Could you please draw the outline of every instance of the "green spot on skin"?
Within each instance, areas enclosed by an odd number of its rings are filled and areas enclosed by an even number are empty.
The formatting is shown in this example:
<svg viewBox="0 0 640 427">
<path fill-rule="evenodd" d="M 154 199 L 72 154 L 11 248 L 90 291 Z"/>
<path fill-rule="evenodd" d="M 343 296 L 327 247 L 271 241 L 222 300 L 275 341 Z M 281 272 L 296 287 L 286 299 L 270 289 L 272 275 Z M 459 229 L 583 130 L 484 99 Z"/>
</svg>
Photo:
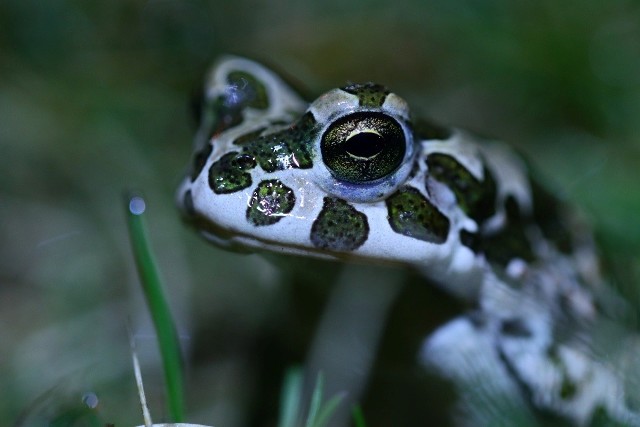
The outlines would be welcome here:
<svg viewBox="0 0 640 427">
<path fill-rule="evenodd" d="M 246 217 L 249 222 L 256 226 L 263 226 L 275 224 L 292 211 L 295 204 L 295 196 L 293 190 L 285 185 L 279 180 L 266 180 L 261 182 L 254 191 L 249 203 L 246 213 Z"/>
<path fill-rule="evenodd" d="M 562 382 L 561 386 L 560 395 L 561 398 L 566 400 L 571 399 L 576 396 L 578 390 L 577 385 L 567 378 L 565 377 Z"/>
<path fill-rule="evenodd" d="M 193 182 L 198 177 L 205 165 L 212 151 L 212 147 L 210 144 L 206 144 L 204 148 L 196 153 L 195 154 L 193 162 L 193 168 L 191 174 L 191 181 Z"/>
<path fill-rule="evenodd" d="M 430 176 L 448 186 L 455 195 L 457 201 L 461 209 L 471 218 L 480 223 L 484 221 L 495 214 L 496 208 L 496 185 L 493 177 L 487 168 L 484 169 L 484 180 L 480 181 L 475 177 L 463 166 L 451 156 L 446 154 L 434 153 L 427 158 L 428 172 Z"/>
<path fill-rule="evenodd" d="M 418 139 L 425 140 L 445 140 L 451 137 L 451 131 L 447 128 L 436 124 L 424 119 L 419 119 L 413 120 L 412 127 L 414 132 Z"/>
<path fill-rule="evenodd" d="M 189 216 L 195 216 L 196 212 L 194 207 L 193 198 L 191 190 L 189 190 L 184 193 L 182 205 L 186 214 Z"/>
<path fill-rule="evenodd" d="M 203 107 L 203 111 L 198 121 L 199 128 L 206 129 L 206 139 L 207 141 L 216 135 L 232 127 L 239 125 L 242 121 L 242 111 L 245 106 L 239 105 L 227 105 L 225 97 L 221 95 L 212 100 L 206 102 Z"/>
<path fill-rule="evenodd" d="M 263 170 L 267 172 L 296 168 L 307 169 L 313 166 L 311 150 L 311 142 L 317 133 L 316 122 L 311 113 L 307 113 L 290 127 L 284 130 L 258 137 L 252 140 L 242 140 L 243 152 L 255 157 Z"/>
<path fill-rule="evenodd" d="M 256 166 L 255 160 L 249 156 L 235 152 L 230 152 L 221 157 L 219 160 L 213 163 L 209 170 L 209 187 L 217 194 L 226 194 L 236 192 L 248 187 L 252 184 L 251 175 L 245 171 Z"/>
<path fill-rule="evenodd" d="M 267 128 L 263 127 L 262 127 L 258 129 L 242 135 L 236 138 L 233 142 L 233 144 L 238 145 L 244 145 L 258 138 L 259 138 L 260 134 Z"/>
<path fill-rule="evenodd" d="M 459 234 L 459 238 L 461 243 L 469 248 L 474 252 L 477 253 L 481 251 L 481 239 L 478 233 L 471 232 L 467 230 L 461 229 Z"/>
<path fill-rule="evenodd" d="M 388 217 L 391 228 L 397 233 L 432 243 L 443 243 L 447 240 L 450 224 L 448 218 L 444 215 L 416 189 L 412 187 L 407 186 L 400 189 L 389 197 L 386 201 L 388 212 Z"/>
<path fill-rule="evenodd" d="M 208 139 L 226 130 L 242 123 L 244 110 L 248 108 L 253 108 L 263 110 L 269 107 L 268 97 L 265 86 L 257 79 L 249 73 L 242 71 L 231 71 L 227 77 L 227 87 L 224 93 L 212 99 L 207 99 L 203 96 L 197 117 L 199 127 L 206 130 L 206 138 Z"/>
<path fill-rule="evenodd" d="M 599 404 L 595 408 L 591 417 L 591 421 L 589 425 L 592 426 L 622 427 L 626 427 L 625 424 L 620 423 L 613 420 L 605 406 Z"/>
<path fill-rule="evenodd" d="M 381 85 L 369 82 L 370 83 L 358 84 L 351 84 L 341 89 L 356 96 L 359 98 L 359 105 L 367 107 L 379 107 L 383 105 L 386 97 L 390 92 L 387 88 Z"/>
<path fill-rule="evenodd" d="M 575 397 L 578 391 L 578 385 L 568 377 L 567 369 L 566 365 L 561 358 L 558 353 L 558 349 L 556 345 L 551 345 L 547 350 L 547 354 L 548 360 L 556 366 L 562 373 L 562 381 L 559 393 L 560 398 L 566 400 L 571 399 Z"/>
<path fill-rule="evenodd" d="M 341 199 L 333 197 L 325 197 L 323 201 L 323 207 L 318 217 L 314 222 L 312 226 L 310 238 L 314 246 L 320 249 L 336 251 L 353 251 L 362 245 L 367 239 L 369 232 L 369 226 L 366 216 Z"/>
<path fill-rule="evenodd" d="M 531 179 L 531 183 L 533 199 L 533 219 L 540 227 L 542 232 L 546 238 L 553 242 L 560 251 L 569 254 L 573 249 L 573 240 L 570 231 L 571 225 L 567 218 L 568 209 L 563 202 L 558 199 L 549 192 L 535 180 Z"/>
<path fill-rule="evenodd" d="M 258 109 L 266 109 L 269 105 L 268 98 L 265 86 L 254 76 L 244 71 L 233 71 L 228 74 L 227 79 L 229 85 L 234 87 L 242 96 L 242 102 L 245 107 L 250 107 Z"/>
<path fill-rule="evenodd" d="M 317 131 L 315 121 L 311 113 L 307 113 L 287 129 L 261 136 L 264 128 L 252 131 L 235 139 L 233 143 L 243 148 L 241 152 L 235 151 L 224 155 L 217 161 L 213 163 L 209 171 L 209 185 L 216 194 L 232 193 L 248 187 L 252 184 L 251 176 L 248 172 L 259 164 L 265 172 L 271 172 L 294 168 L 307 169 L 313 166 L 311 150 L 311 143 Z M 209 145 L 208 152 L 196 156 L 196 168 L 204 166 L 211 150 Z"/>
<path fill-rule="evenodd" d="M 505 200 L 505 210 L 507 214 L 507 223 L 498 233 L 491 235 L 482 237 L 481 242 L 481 247 L 486 256 L 489 261 L 505 267 L 512 259 L 517 258 L 530 262 L 534 260 L 535 258 L 526 230 L 530 224 L 526 218 L 521 217 L 517 203 L 514 198 L 510 196 Z"/>
<path fill-rule="evenodd" d="M 501 326 L 501 334 L 513 337 L 526 339 L 531 338 L 533 334 L 526 324 L 524 320 L 520 318 L 510 318 L 502 321 Z"/>
</svg>

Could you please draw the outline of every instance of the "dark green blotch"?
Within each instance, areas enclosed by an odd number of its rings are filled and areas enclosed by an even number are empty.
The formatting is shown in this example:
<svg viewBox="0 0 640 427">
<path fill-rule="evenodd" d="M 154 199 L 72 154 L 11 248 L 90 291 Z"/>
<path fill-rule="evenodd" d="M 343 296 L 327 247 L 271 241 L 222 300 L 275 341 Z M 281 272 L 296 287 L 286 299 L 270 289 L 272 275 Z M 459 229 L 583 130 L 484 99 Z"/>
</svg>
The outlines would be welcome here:
<svg viewBox="0 0 640 427">
<path fill-rule="evenodd" d="M 528 218 L 525 218 L 521 215 L 520 210 L 514 198 L 510 196 L 505 202 L 506 220 L 506 224 L 497 232 L 491 234 L 471 232 L 464 229 L 460 231 L 460 242 L 465 246 L 469 248 L 476 253 L 484 253 L 485 257 L 491 262 L 504 268 L 512 259 L 519 258 L 526 261 L 532 261 L 536 259 L 528 236 L 525 231 L 531 224 Z"/>
<path fill-rule="evenodd" d="M 236 151 L 226 154 L 212 165 L 209 171 L 209 185 L 216 194 L 232 193 L 251 186 L 251 177 L 248 171 L 254 168 L 259 164 L 265 172 L 271 172 L 293 168 L 307 169 L 313 166 L 311 151 L 311 142 L 318 130 L 312 114 L 306 113 L 288 129 L 261 136 L 265 129 L 259 129 L 239 137 L 233 142 L 243 148 L 240 153 Z"/>
<path fill-rule="evenodd" d="M 216 135 L 228 129 L 241 124 L 243 119 L 242 112 L 244 107 L 241 105 L 228 105 L 224 96 L 221 95 L 205 104 L 203 108 L 204 110 L 199 120 L 199 127 L 206 129 L 206 139 L 207 141 Z"/>
<path fill-rule="evenodd" d="M 578 385 L 570 379 L 568 377 L 566 364 L 563 362 L 558 353 L 558 347 L 555 345 L 551 345 L 547 350 L 547 356 L 550 362 L 552 362 L 558 369 L 562 371 L 563 378 L 559 393 L 560 398 L 565 399 L 569 399 L 574 398 L 578 391 Z"/>
<path fill-rule="evenodd" d="M 523 320 L 518 318 L 510 318 L 502 321 L 501 326 L 501 333 L 513 337 L 526 339 L 527 338 L 531 338 L 533 334 L 531 330 L 527 326 Z"/>
<path fill-rule="evenodd" d="M 323 207 L 320 213 L 314 222 L 312 226 L 310 237 L 312 243 L 316 248 L 336 251 L 352 251 L 358 248 L 367 240 L 369 232 L 369 226 L 366 216 L 360 212 L 343 200 L 335 197 L 325 197 L 323 201 Z"/>
<path fill-rule="evenodd" d="M 239 98 L 244 107 L 250 107 L 258 109 L 265 109 L 269 107 L 269 102 L 265 86 L 254 76 L 243 71 L 233 71 L 228 74 L 227 79 L 228 84 L 241 92 Z"/>
<path fill-rule="evenodd" d="M 307 169 L 313 167 L 311 148 L 311 142 L 318 131 L 315 120 L 309 111 L 289 128 L 269 134 L 256 137 L 255 139 L 242 141 L 243 147 L 243 152 L 253 156 L 265 172 L 271 172 L 293 168 Z"/>
<path fill-rule="evenodd" d="M 295 204 L 295 196 L 292 189 L 284 185 L 281 181 L 275 179 L 260 182 L 254 191 L 250 200 L 246 213 L 246 217 L 249 222 L 256 226 L 263 226 L 275 224 L 283 218 L 286 214 L 290 213 Z"/>
<path fill-rule="evenodd" d="M 572 235 L 570 231 L 571 227 L 565 219 L 565 215 L 568 210 L 567 206 L 549 192 L 541 185 L 532 178 L 531 183 L 533 199 L 533 219 L 539 226 L 543 234 L 548 240 L 552 241 L 559 250 L 564 253 L 570 253 L 573 249 Z"/>
<path fill-rule="evenodd" d="M 266 128 L 262 127 L 254 131 L 249 132 L 240 136 L 235 139 L 234 138 L 233 144 L 238 145 L 244 145 L 258 138 L 261 134 Z"/>
<path fill-rule="evenodd" d="M 570 399 L 576 396 L 578 389 L 577 385 L 572 381 L 566 377 L 566 373 L 561 385 L 560 393 L 560 397 L 565 400 Z"/>
<path fill-rule="evenodd" d="M 243 122 L 243 110 L 249 107 L 259 109 L 266 109 L 269 105 L 267 93 L 264 85 L 249 73 L 242 71 L 232 71 L 227 75 L 228 91 L 210 100 L 206 99 L 204 87 L 199 98 L 194 104 L 193 108 L 199 127 L 205 129 L 207 140 L 216 135 Z"/>
<path fill-rule="evenodd" d="M 358 97 L 360 106 L 373 107 L 379 107 L 383 105 L 386 97 L 390 92 L 387 88 L 381 85 L 370 82 L 362 84 L 351 84 L 342 88 L 341 89 Z"/>
<path fill-rule="evenodd" d="M 411 126 L 413 129 L 415 134 L 419 140 L 445 140 L 451 137 L 451 131 L 447 128 L 433 123 L 425 119 L 417 119 L 413 121 Z"/>
<path fill-rule="evenodd" d="M 184 195 L 182 205 L 184 209 L 184 212 L 189 216 L 195 216 L 196 212 L 194 207 L 192 194 L 191 190 L 187 190 Z"/>
<path fill-rule="evenodd" d="M 466 246 L 476 253 L 480 252 L 482 249 L 481 245 L 482 241 L 480 236 L 478 233 L 467 231 L 469 230 L 462 229 L 459 234 L 460 242 L 465 246 Z"/>
<path fill-rule="evenodd" d="M 485 166 L 484 171 L 484 180 L 480 181 L 474 176 L 462 165 L 450 155 L 438 153 L 434 153 L 427 157 L 428 172 L 430 176 L 446 185 L 452 190 L 461 209 L 471 218 L 480 224 L 496 213 L 496 198 L 497 190 L 495 181 L 489 170 Z"/>
<path fill-rule="evenodd" d="M 521 215 L 517 203 L 513 197 L 509 195 L 505 202 L 505 208 L 507 215 L 507 223 L 499 232 L 491 235 L 483 236 L 481 244 L 482 249 L 488 260 L 504 267 L 514 258 L 518 258 L 530 262 L 536 259 L 529 238 L 526 233 L 526 229 L 530 226 L 529 220 Z"/>
<path fill-rule="evenodd" d="M 190 176 L 191 174 L 191 181 L 193 182 L 199 176 L 207 161 L 212 152 L 212 148 L 211 144 L 207 143 L 205 147 L 195 153 L 193 160 L 192 170 Z"/>
<path fill-rule="evenodd" d="M 516 199 L 511 195 L 505 199 L 505 211 L 508 221 L 513 222 L 524 222 L 525 219 L 521 212 L 520 207 Z"/>
<path fill-rule="evenodd" d="M 412 187 L 407 186 L 402 188 L 387 198 L 386 203 L 388 211 L 388 217 L 391 228 L 397 233 L 432 243 L 444 243 L 447 239 L 449 231 L 450 225 L 449 219 L 443 214 L 416 189 Z"/>
<path fill-rule="evenodd" d="M 209 170 L 209 187 L 217 194 L 224 194 L 236 192 L 248 187 L 252 184 L 251 175 L 245 171 L 252 168 L 257 164 L 253 158 L 244 154 L 240 154 L 237 152 L 230 152 L 221 157 L 220 159 L 212 164 Z"/>
<path fill-rule="evenodd" d="M 243 106 L 229 103 L 224 95 L 220 95 L 212 99 L 207 99 L 207 87 L 203 84 L 193 93 L 191 105 L 191 109 L 197 128 L 205 134 L 204 141 L 208 141 L 215 135 L 241 123 Z"/>
<path fill-rule="evenodd" d="M 593 412 L 590 422 L 588 425 L 590 427 L 627 427 L 630 425 L 613 419 L 609 414 L 608 410 L 600 403 Z"/>
</svg>

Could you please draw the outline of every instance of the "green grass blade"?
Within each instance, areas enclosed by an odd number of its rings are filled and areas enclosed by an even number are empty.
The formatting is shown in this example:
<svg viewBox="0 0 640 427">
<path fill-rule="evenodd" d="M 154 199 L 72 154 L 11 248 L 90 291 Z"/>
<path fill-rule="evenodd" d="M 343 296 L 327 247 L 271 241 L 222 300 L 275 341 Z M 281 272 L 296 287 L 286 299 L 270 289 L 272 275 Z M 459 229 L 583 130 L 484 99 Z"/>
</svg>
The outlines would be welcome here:
<svg viewBox="0 0 640 427">
<path fill-rule="evenodd" d="M 338 394 L 333 397 L 323 405 L 318 414 L 312 425 L 314 427 L 324 427 L 334 413 L 338 406 L 342 401 L 345 395 L 343 394 Z"/>
<path fill-rule="evenodd" d="M 280 419 L 277 427 L 296 427 L 296 424 L 299 418 L 299 413 L 300 409 L 303 383 L 303 376 L 300 368 L 291 368 L 287 370 L 280 400 Z"/>
<path fill-rule="evenodd" d="M 139 196 L 128 196 L 126 202 L 127 221 L 133 253 L 143 289 L 156 331 L 163 364 L 169 405 L 169 412 L 173 422 L 180 422 L 184 421 L 183 386 L 182 367 L 180 350 L 176 332 L 168 305 L 163 293 L 161 280 L 150 248 L 146 236 L 143 214 L 145 209 L 145 203 L 143 198 Z"/>
<path fill-rule="evenodd" d="M 354 422 L 354 426 L 357 427 L 366 427 L 366 424 L 364 416 L 362 409 L 359 405 L 354 405 L 352 409 L 352 418 Z"/>
<path fill-rule="evenodd" d="M 304 427 L 313 427 L 315 421 L 321 406 L 322 396 L 323 392 L 324 380 L 322 373 L 320 372 L 317 376 L 316 384 L 313 391 L 307 419 Z"/>
</svg>

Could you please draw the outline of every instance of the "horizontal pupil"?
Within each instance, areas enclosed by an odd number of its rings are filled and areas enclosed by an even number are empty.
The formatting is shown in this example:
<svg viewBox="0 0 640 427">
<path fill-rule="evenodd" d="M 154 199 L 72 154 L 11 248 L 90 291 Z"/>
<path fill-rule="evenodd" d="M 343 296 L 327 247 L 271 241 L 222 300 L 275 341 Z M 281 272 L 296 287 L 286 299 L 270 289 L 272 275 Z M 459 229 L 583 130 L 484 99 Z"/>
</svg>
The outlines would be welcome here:
<svg viewBox="0 0 640 427">
<path fill-rule="evenodd" d="M 405 136 L 401 126 L 393 117 L 381 112 L 365 111 L 350 114 L 342 117 L 333 122 L 324 133 L 321 139 L 320 145 L 322 160 L 333 176 L 340 181 L 363 184 L 381 179 L 390 175 L 401 165 L 407 149 Z"/>
<path fill-rule="evenodd" d="M 371 132 L 360 132 L 346 140 L 343 146 L 344 150 L 350 155 L 365 160 L 373 157 L 383 151 L 384 147 L 384 138 L 379 134 Z"/>
</svg>

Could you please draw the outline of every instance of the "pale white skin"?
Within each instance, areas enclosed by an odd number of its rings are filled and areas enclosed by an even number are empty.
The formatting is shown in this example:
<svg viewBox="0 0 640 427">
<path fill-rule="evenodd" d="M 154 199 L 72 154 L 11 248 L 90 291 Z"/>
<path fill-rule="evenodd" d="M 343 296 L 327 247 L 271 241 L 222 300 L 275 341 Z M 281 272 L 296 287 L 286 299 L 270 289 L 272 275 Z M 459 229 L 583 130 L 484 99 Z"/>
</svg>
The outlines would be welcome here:
<svg viewBox="0 0 640 427">
<path fill-rule="evenodd" d="M 478 231 L 479 225 L 460 208 L 453 192 L 444 184 L 430 177 L 425 159 L 432 151 L 452 156 L 479 180 L 483 180 L 484 167 L 491 171 L 497 186 L 497 211 L 483 226 L 485 231 L 499 230 L 507 220 L 503 201 L 509 196 L 516 200 L 525 215 L 531 212 L 533 203 L 530 185 L 523 163 L 504 144 L 479 139 L 462 130 L 452 130 L 447 140 L 417 140 L 405 124 L 410 118 L 409 107 L 402 98 L 390 92 L 381 107 L 361 107 L 356 96 L 339 89 L 328 91 L 309 106 L 275 74 L 255 62 L 235 57 L 225 57 L 213 67 L 206 84 L 206 95 L 210 100 L 230 89 L 225 76 L 232 70 L 245 71 L 260 80 L 267 90 L 271 105 L 265 110 L 245 109 L 242 123 L 215 135 L 210 142 L 204 128 L 196 135 L 196 150 L 211 142 L 213 149 L 197 179 L 184 179 L 177 193 L 180 205 L 186 192 L 191 191 L 194 212 L 209 225 L 201 233 L 218 245 L 328 258 L 347 258 L 376 262 L 403 264 L 413 267 L 457 297 L 476 302 L 478 323 L 465 314 L 443 326 L 425 340 L 419 361 L 430 369 L 435 369 L 458 384 L 461 392 L 479 382 L 497 396 L 509 396 L 526 409 L 530 405 L 557 413 L 580 425 L 588 423 L 597 407 L 604 407 L 611 418 L 632 425 L 640 425 L 640 417 L 625 407 L 623 382 L 613 363 L 594 358 L 584 328 L 576 331 L 573 338 L 557 342 L 553 332 L 565 314 L 584 326 L 599 322 L 590 291 L 585 284 L 599 286 L 592 248 L 588 245 L 571 256 L 562 254 L 542 239 L 536 249 L 543 260 L 530 264 L 514 257 L 503 272 L 496 271 L 481 253 L 476 253 L 460 242 L 460 230 Z M 359 187 L 337 180 L 319 157 L 319 136 L 310 142 L 315 160 L 311 169 L 292 168 L 271 173 L 268 177 L 275 177 L 295 192 L 296 204 L 280 221 L 267 227 L 256 227 L 245 220 L 245 213 L 253 191 L 252 187 L 229 194 L 215 194 L 208 185 L 207 172 L 213 163 L 227 152 L 238 149 L 232 142 L 238 137 L 270 124 L 275 119 L 293 122 L 308 110 L 324 131 L 335 119 L 357 111 L 383 112 L 402 123 L 408 146 L 403 163 L 390 177 L 373 186 Z M 421 191 L 450 221 L 449 235 L 444 243 L 431 243 L 394 232 L 389 223 L 385 198 L 406 183 Z M 370 233 L 364 244 L 347 254 L 327 252 L 314 247 L 309 240 L 312 225 L 322 209 L 323 196 L 336 196 L 349 202 L 367 217 Z M 520 336 L 503 332 L 503 326 L 514 318 L 529 332 Z M 267 175 L 259 166 L 250 171 L 252 182 L 260 182 Z M 561 398 L 563 387 L 569 382 L 576 385 L 572 399 Z M 527 403 L 521 392 L 527 388 L 531 401 Z M 416 157 L 418 168 L 410 174 Z M 554 358 L 549 356 L 549 348 L 554 348 Z"/>
</svg>

